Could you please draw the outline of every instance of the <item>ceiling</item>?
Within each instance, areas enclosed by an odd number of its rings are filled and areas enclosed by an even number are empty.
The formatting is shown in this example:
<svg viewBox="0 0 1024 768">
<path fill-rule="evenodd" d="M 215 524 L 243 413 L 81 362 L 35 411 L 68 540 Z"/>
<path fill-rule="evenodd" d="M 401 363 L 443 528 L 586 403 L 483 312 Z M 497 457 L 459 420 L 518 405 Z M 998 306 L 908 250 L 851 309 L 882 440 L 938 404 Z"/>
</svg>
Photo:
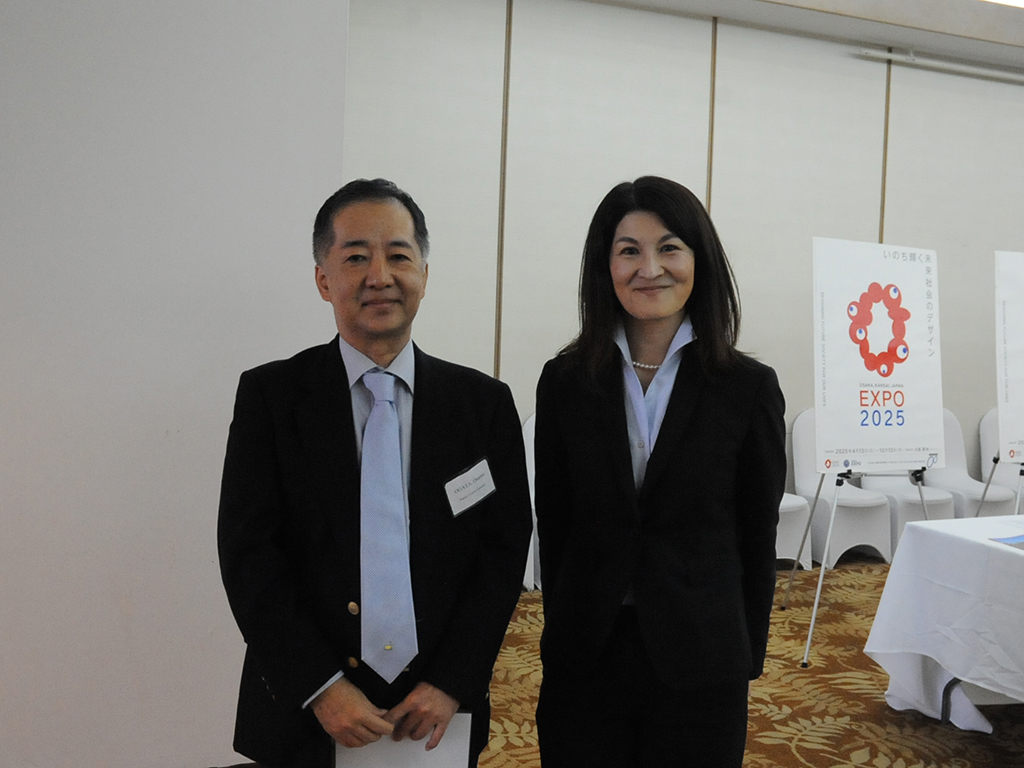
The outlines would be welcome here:
<svg viewBox="0 0 1024 768">
<path fill-rule="evenodd" d="M 892 47 L 898 52 L 909 52 L 970 63 L 994 66 L 1024 72 L 1024 9 L 976 0 L 760 0 L 592 0 L 607 4 L 667 12 L 701 18 L 718 17 L 721 21 L 854 43 L 882 49 Z"/>
</svg>

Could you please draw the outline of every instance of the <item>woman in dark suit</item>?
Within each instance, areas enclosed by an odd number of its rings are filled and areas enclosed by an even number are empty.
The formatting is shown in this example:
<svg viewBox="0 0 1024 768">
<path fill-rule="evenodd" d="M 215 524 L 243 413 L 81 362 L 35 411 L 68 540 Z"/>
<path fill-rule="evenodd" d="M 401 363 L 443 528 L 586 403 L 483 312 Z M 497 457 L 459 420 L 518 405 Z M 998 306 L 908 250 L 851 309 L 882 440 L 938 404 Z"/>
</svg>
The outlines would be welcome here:
<svg viewBox="0 0 1024 768">
<path fill-rule="evenodd" d="M 545 618 L 541 647 L 544 670 L 537 719 L 544 768 L 612 766 L 741 766 L 746 735 L 748 682 L 762 673 L 775 581 L 775 529 L 786 476 L 784 402 L 774 370 L 736 351 L 740 307 L 730 266 L 706 210 L 688 189 L 665 178 L 645 177 L 615 186 L 597 208 L 584 248 L 580 287 L 581 330 L 577 338 L 545 366 L 537 388 L 536 493 Z"/>
</svg>

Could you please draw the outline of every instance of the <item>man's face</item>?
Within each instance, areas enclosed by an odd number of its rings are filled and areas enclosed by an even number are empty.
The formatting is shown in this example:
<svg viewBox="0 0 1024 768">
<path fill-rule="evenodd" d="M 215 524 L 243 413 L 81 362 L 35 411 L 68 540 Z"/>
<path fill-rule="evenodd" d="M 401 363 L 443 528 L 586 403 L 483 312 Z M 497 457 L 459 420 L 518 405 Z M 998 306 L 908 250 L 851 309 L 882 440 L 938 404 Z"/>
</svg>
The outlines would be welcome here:
<svg viewBox="0 0 1024 768">
<path fill-rule="evenodd" d="M 355 202 L 339 211 L 333 220 L 334 244 L 314 273 L 321 297 L 332 304 L 339 334 L 351 345 L 373 359 L 383 352 L 398 353 L 410 337 L 412 323 L 425 292 L 427 268 L 415 240 L 413 220 L 406 208 L 396 200 Z"/>
</svg>

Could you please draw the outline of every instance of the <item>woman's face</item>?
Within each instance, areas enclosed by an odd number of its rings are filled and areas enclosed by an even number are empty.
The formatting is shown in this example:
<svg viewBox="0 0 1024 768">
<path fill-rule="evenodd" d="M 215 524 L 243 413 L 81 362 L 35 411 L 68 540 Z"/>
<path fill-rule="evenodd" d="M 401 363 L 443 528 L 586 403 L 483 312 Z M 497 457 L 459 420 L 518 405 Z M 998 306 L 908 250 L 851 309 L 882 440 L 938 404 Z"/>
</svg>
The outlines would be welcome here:
<svg viewBox="0 0 1024 768">
<path fill-rule="evenodd" d="M 693 251 L 677 236 L 668 230 L 658 215 L 645 211 L 632 211 L 619 222 L 614 235 L 610 259 L 610 270 L 615 293 L 622 306 L 631 317 L 639 321 L 662 320 L 678 316 L 678 322 L 682 322 L 685 304 L 692 293 L 695 263 Z"/>
</svg>

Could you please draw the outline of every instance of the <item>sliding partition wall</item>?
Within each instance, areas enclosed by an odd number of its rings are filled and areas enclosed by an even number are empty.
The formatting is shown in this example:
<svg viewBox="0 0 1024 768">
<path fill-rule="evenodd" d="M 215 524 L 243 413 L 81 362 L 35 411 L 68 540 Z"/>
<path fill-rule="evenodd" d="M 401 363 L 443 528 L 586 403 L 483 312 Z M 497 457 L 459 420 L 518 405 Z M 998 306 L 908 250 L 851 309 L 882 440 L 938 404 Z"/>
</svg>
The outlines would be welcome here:
<svg viewBox="0 0 1024 768">
<path fill-rule="evenodd" d="M 533 409 L 534 388 L 543 363 L 575 335 L 577 328 L 577 291 L 581 255 L 588 224 L 601 198 L 617 183 L 646 173 L 668 176 L 688 185 L 703 200 L 706 181 L 710 79 L 711 23 L 584 2 L 551 2 L 547 0 L 519 0 L 514 4 L 507 153 L 504 306 L 501 340 L 500 376 L 512 385 L 524 419 Z"/>
<path fill-rule="evenodd" d="M 744 309 L 741 347 L 777 368 L 787 396 L 789 419 L 813 404 L 811 336 L 811 238 L 815 235 L 923 247 L 938 250 L 943 304 L 943 380 L 946 404 L 960 416 L 969 437 L 995 397 L 992 291 L 993 250 L 1024 250 L 1024 86 L 908 68 L 860 58 L 860 45 L 671 14 L 575 0 L 352 0 L 344 175 L 391 175 L 420 199 L 432 228 L 431 278 L 415 336 L 425 349 L 489 371 L 510 382 L 524 420 L 534 408 L 534 387 L 543 363 L 575 334 L 579 259 L 589 219 L 602 196 L 617 182 L 650 172 L 678 179 L 706 201 L 735 267 Z M 977 447 L 968 438 L 968 457 L 977 472 Z"/>
<path fill-rule="evenodd" d="M 1024 251 L 1024 86 L 893 66 L 892 81 L 885 242 L 930 247 L 938 252 L 942 315 L 943 397 L 945 406 L 959 416 L 968 450 L 968 466 L 978 473 L 977 438 L 979 421 L 996 403 L 994 282 L 994 250 Z M 992 456 L 978 457 L 987 469 Z"/>
</svg>

